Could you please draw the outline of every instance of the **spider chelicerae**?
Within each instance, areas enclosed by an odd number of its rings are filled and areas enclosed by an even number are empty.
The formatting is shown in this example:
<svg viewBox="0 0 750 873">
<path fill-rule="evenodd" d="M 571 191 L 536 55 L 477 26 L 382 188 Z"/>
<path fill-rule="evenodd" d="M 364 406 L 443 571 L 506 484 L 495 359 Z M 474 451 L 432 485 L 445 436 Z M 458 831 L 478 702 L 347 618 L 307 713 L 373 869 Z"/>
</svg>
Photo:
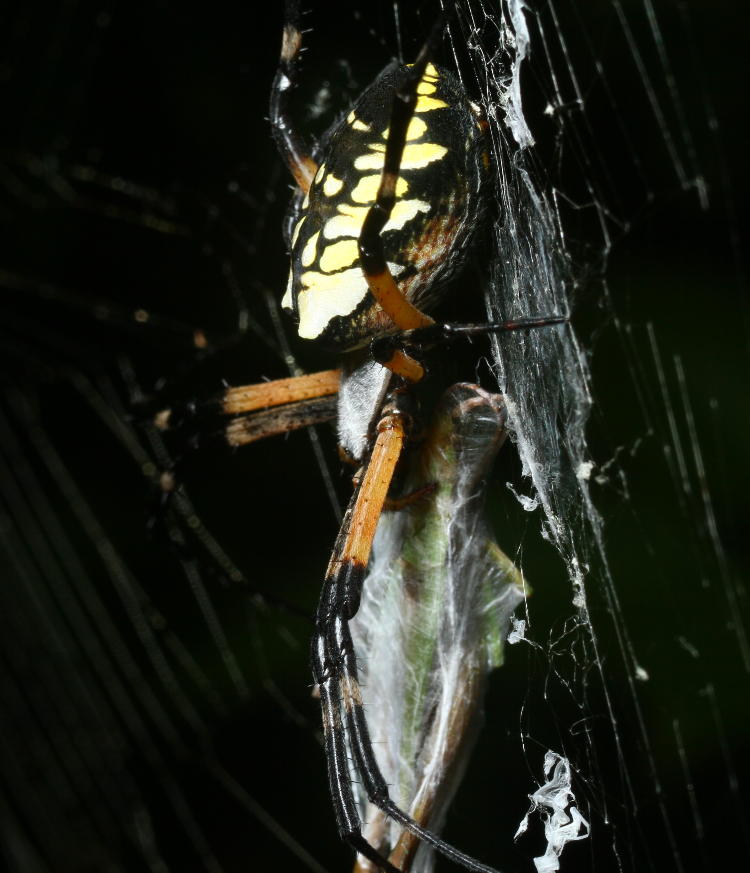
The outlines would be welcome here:
<svg viewBox="0 0 750 873">
<path fill-rule="evenodd" d="M 331 556 L 316 614 L 311 654 L 313 678 L 320 696 L 330 789 L 339 834 L 364 858 L 387 872 L 401 869 L 365 837 L 352 786 L 351 762 L 371 804 L 417 838 L 469 870 L 491 870 L 440 839 L 393 802 L 375 756 L 359 684 L 357 660 L 349 624 L 358 611 L 374 535 L 402 454 L 414 428 L 414 389 L 427 375 L 422 358 L 431 347 L 465 336 L 554 324 L 564 320 L 556 316 L 496 324 L 462 325 L 439 323 L 427 314 L 460 269 L 482 223 L 489 159 L 485 121 L 456 78 L 431 62 L 444 30 L 444 20 L 437 21 L 413 65 L 390 64 L 361 95 L 349 113 L 326 133 L 318 145 L 310 149 L 289 118 L 288 97 L 295 83 L 302 40 L 299 5 L 287 1 L 281 55 L 271 94 L 270 113 L 274 139 L 298 186 L 285 225 L 292 263 L 282 306 L 296 319 L 300 337 L 335 348 L 341 358 L 340 369 L 227 390 L 222 399 L 223 412 L 233 417 L 225 433 L 233 446 L 337 417 L 341 453 L 359 467 L 355 488 Z M 397 503 L 402 505 L 425 496 L 429 483 Z M 172 412 L 158 417 L 160 426 L 172 424 Z"/>
</svg>

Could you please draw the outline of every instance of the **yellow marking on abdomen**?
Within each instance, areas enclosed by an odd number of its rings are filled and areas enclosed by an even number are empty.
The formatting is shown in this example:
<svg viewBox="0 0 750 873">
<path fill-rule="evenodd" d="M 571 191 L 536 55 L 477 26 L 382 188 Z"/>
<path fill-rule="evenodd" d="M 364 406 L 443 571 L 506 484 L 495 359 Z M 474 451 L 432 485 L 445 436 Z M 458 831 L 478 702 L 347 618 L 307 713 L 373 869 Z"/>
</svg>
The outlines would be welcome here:
<svg viewBox="0 0 750 873">
<path fill-rule="evenodd" d="M 323 229 L 323 234 L 326 239 L 335 239 L 341 237 L 347 237 L 358 238 L 369 207 L 353 206 L 343 203 L 338 206 L 338 213 L 326 222 Z"/>
<path fill-rule="evenodd" d="M 330 219 L 323 228 L 323 234 L 326 239 L 335 239 L 341 237 L 347 237 L 358 238 L 369 208 L 368 206 L 354 206 L 341 203 L 338 207 L 339 213 Z M 383 232 L 400 229 L 420 212 L 429 212 L 431 206 L 428 202 L 416 199 L 402 200 L 396 201 L 388 221 L 383 228 Z"/>
<path fill-rule="evenodd" d="M 371 125 L 365 123 L 358 119 L 352 124 L 352 128 L 357 131 L 366 132 L 370 131 Z"/>
<path fill-rule="evenodd" d="M 290 269 L 288 279 L 284 295 L 283 295 L 281 303 L 282 308 L 291 310 L 293 307 L 292 293 L 293 273 L 291 267 Z"/>
<path fill-rule="evenodd" d="M 331 273 L 349 266 L 355 263 L 358 258 L 358 247 L 357 240 L 353 239 L 344 239 L 339 241 L 325 246 L 320 257 L 320 269 L 325 273 Z"/>
<path fill-rule="evenodd" d="M 401 170 L 417 169 L 422 168 L 435 161 L 442 159 L 447 152 L 447 148 L 439 144 L 427 142 L 407 144 L 404 149 L 400 166 Z M 370 154 L 362 155 L 355 160 L 355 168 L 359 170 L 378 170 L 382 169 L 384 161 L 383 155 L 377 150 Z"/>
<path fill-rule="evenodd" d="M 388 221 L 383 228 L 383 232 L 400 229 L 410 220 L 417 216 L 421 212 L 430 212 L 430 203 L 415 198 L 407 200 L 398 200 L 395 204 Z"/>
<path fill-rule="evenodd" d="M 291 244 L 292 248 L 295 246 L 304 221 L 306 216 L 303 216 L 297 223 L 294 229 L 291 240 Z"/>
<path fill-rule="evenodd" d="M 304 272 L 301 277 L 301 288 L 298 296 L 299 320 L 298 335 L 304 339 L 316 339 L 325 329 L 334 317 L 350 315 L 364 299 L 369 289 L 360 267 L 356 267 L 330 275 L 315 271 Z"/>
<path fill-rule="evenodd" d="M 315 339 L 321 335 L 334 317 L 351 315 L 367 296 L 369 287 L 360 267 L 356 266 L 333 274 L 326 274 L 316 271 L 305 271 L 300 278 L 301 285 L 297 300 L 299 315 L 298 335 L 304 339 Z M 388 268 L 395 278 L 405 270 L 403 265 L 388 262 Z"/>
<path fill-rule="evenodd" d="M 406 138 L 407 141 L 412 141 L 420 139 L 423 136 L 427 129 L 427 124 L 421 119 L 416 117 L 412 117 L 407 131 Z M 386 128 L 383 132 L 382 136 L 384 140 L 387 140 L 389 133 L 389 128 Z"/>
<path fill-rule="evenodd" d="M 362 177 L 351 193 L 352 200 L 356 203 L 364 203 L 369 204 L 374 202 L 376 198 L 381 179 L 381 174 L 375 174 Z M 408 190 L 408 184 L 405 179 L 399 177 L 396 189 L 396 196 L 401 198 Z"/>
<path fill-rule="evenodd" d="M 442 108 L 448 108 L 448 104 L 445 102 L 439 99 L 424 95 L 420 95 L 416 103 L 414 111 L 416 113 L 420 113 Z"/>
<path fill-rule="evenodd" d="M 323 184 L 323 192 L 325 196 L 332 197 L 339 193 L 343 185 L 343 179 L 336 177 L 333 173 L 329 173 L 326 177 Z"/>
<path fill-rule="evenodd" d="M 347 117 L 346 121 L 354 130 L 361 131 L 365 132 L 370 130 L 370 125 L 360 120 L 356 115 L 353 110 Z"/>
<path fill-rule="evenodd" d="M 312 235 L 305 245 L 300 258 L 302 265 L 306 267 L 310 266 L 314 263 L 316 256 L 316 248 L 320 232 L 318 231 Z"/>
</svg>

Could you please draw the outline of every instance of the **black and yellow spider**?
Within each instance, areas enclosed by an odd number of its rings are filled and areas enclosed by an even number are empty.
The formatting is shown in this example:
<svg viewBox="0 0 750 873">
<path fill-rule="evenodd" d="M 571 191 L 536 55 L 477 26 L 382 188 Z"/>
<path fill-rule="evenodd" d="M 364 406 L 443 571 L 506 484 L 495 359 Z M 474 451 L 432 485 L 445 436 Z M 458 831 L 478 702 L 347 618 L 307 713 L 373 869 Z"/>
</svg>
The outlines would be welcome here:
<svg viewBox="0 0 750 873">
<path fill-rule="evenodd" d="M 302 41 L 298 3 L 287 2 L 280 61 L 271 94 L 271 120 L 275 141 L 298 186 L 285 227 L 292 265 L 282 305 L 296 320 L 300 337 L 327 345 L 341 355 L 340 369 L 227 390 L 222 411 L 234 417 L 226 431 L 230 444 L 243 445 L 263 437 L 337 417 L 341 452 L 361 468 L 331 557 L 315 618 L 311 668 L 320 696 L 330 787 L 339 834 L 359 853 L 386 871 L 400 869 L 365 839 L 351 784 L 350 757 L 371 803 L 410 832 L 468 870 L 492 870 L 439 839 L 392 802 L 374 754 L 359 687 L 356 657 L 349 626 L 358 609 L 373 539 L 401 454 L 413 428 L 413 389 L 424 377 L 423 352 L 454 337 L 552 324 L 562 321 L 558 316 L 489 325 L 440 324 L 426 314 L 458 272 L 482 222 L 489 157 L 485 121 L 456 78 L 430 62 L 445 25 L 438 20 L 413 65 L 390 64 L 361 95 L 350 112 L 327 133 L 315 148 L 308 148 L 290 120 L 287 105 Z"/>
</svg>

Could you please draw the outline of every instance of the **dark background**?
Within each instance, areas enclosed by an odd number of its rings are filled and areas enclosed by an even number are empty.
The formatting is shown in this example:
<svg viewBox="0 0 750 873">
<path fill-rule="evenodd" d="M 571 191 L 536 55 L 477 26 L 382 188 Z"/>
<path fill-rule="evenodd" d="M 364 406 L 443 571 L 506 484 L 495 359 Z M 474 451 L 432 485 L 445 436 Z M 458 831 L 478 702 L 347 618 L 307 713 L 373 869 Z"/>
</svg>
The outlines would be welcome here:
<svg viewBox="0 0 750 873">
<path fill-rule="evenodd" d="M 193 15 L 178 4 L 99 3 L 25 5 L 9 12 L 4 30 L 1 278 L 3 314 L 4 442 L 12 471 L 27 461 L 39 484 L 20 487 L 35 507 L 27 520 L 7 491 L 5 594 L 3 759 L 6 850 L 13 869 L 68 871 L 159 867 L 143 848 L 149 826 L 168 870 L 210 868 L 204 841 L 226 870 L 305 867 L 258 816 L 268 813 L 328 870 L 345 869 L 350 862 L 334 833 L 307 667 L 308 620 L 276 605 L 258 605 L 257 590 L 310 614 L 337 525 L 305 434 L 233 454 L 209 443 L 180 470 L 200 515 L 243 573 L 235 584 L 191 543 L 184 552 L 161 531 L 148 476 L 87 398 L 85 385 L 95 385 L 130 426 L 146 413 L 131 398 L 136 382 L 149 402 L 211 395 L 221 386 L 287 375 L 283 359 L 260 338 L 274 335 L 263 292 L 279 297 L 287 272 L 280 227 L 289 186 L 270 141 L 266 106 L 278 48 L 281 11 L 264 23 L 246 4 L 220 3 Z M 585 219 L 573 230 L 581 280 L 573 322 L 591 355 L 595 406 L 590 440 L 604 479 L 594 488 L 623 617 L 613 623 L 601 599 L 593 615 L 625 760 L 603 739 L 597 760 L 586 756 L 580 733 L 610 734 L 606 702 L 589 674 L 592 653 L 552 645 L 572 613 L 565 571 L 528 516 L 506 497 L 505 478 L 521 479 L 511 450 L 501 463 L 493 509 L 504 526 L 504 548 L 520 555 L 534 591 L 539 653 L 514 648 L 490 689 L 487 726 L 449 823 L 448 839 L 501 869 L 520 870 L 543 844 L 510 842 L 547 745 L 579 751 L 578 797 L 595 826 L 595 838 L 566 848 L 562 868 L 614 870 L 613 831 L 624 869 L 711 870 L 749 846 L 742 800 L 746 782 L 747 678 L 727 607 L 726 580 L 742 580 L 747 561 L 747 325 L 742 256 L 746 172 L 744 31 L 730 3 L 686 10 L 693 38 L 687 39 L 681 7 L 665 2 L 658 11 L 710 203 L 702 210 L 694 190 L 683 190 L 643 93 L 633 90 L 633 65 L 610 7 L 592 10 L 582 30 L 568 6 L 560 9 L 572 57 L 594 39 L 642 171 L 626 158 L 601 91 L 589 83 L 587 114 L 614 213 L 622 218 L 609 259 L 607 296 L 597 274 L 604 247 Z M 94 715 L 115 688 L 94 677 L 47 574 L 49 609 L 38 623 L 22 610 L 37 576 L 25 559 L 43 551 L 29 531 L 50 529 L 48 510 L 57 518 L 135 664 L 118 675 L 145 727 L 115 717 L 109 734 Z M 308 128 L 320 130 L 395 52 L 390 4 L 311 12 L 304 82 L 295 105 Z M 119 554 L 140 586 L 134 598 L 160 648 L 174 658 L 179 695 L 147 651 L 144 634 L 113 583 L 108 548 Z M 183 567 L 197 568 L 244 676 L 231 680 Z M 101 529 L 86 526 L 45 464 L 40 433 L 54 445 Z M 630 699 L 633 670 L 622 667 L 614 625 L 628 632 L 634 658 L 651 676 L 636 691 L 651 744 L 646 750 Z M 424 35 L 421 7 L 405 19 L 405 52 L 412 55 Z M 115 643 L 83 597 L 84 633 Z M 320 434 L 340 496 L 347 495 L 329 432 Z M 674 366 L 679 355 L 696 425 L 691 434 Z M 294 344 L 305 369 L 330 365 L 325 354 Z M 554 163 L 558 140 L 539 128 L 539 156 Z M 651 323 L 664 364 L 665 401 L 647 332 Z M 176 653 L 186 650 L 208 679 L 202 686 Z M 195 327 L 208 338 L 208 350 L 195 349 Z M 259 328 L 237 331 L 239 311 Z M 683 477 L 673 434 L 686 448 Z M 572 168 L 557 181 L 577 189 Z M 530 72 L 530 101 L 540 100 Z"/>
</svg>

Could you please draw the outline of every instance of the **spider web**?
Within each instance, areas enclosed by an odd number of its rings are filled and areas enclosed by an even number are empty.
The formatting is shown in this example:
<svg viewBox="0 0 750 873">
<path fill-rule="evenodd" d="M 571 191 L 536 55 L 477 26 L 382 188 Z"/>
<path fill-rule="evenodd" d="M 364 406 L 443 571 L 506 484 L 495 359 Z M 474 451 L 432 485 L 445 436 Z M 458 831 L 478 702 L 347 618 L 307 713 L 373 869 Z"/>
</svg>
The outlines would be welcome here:
<svg viewBox="0 0 750 873">
<path fill-rule="evenodd" d="M 347 485 L 316 467 L 334 448 L 327 432 L 310 450 L 306 434 L 232 456 L 209 443 L 179 468 L 193 502 L 179 492 L 167 518 L 155 510 L 154 485 L 168 450 L 133 426 L 152 398 L 206 397 L 222 386 L 284 375 L 296 367 L 274 307 L 286 268 L 280 234 L 286 184 L 271 146 L 265 114 L 281 25 L 256 21 L 240 4 L 195 18 L 168 4 L 144 10 L 99 0 L 44 10 L 18 6 L 6 31 L 1 284 L 3 290 L 2 509 L 2 758 L 5 861 L 11 870 L 238 870 L 281 862 L 287 869 L 344 869 L 350 862 L 333 829 L 307 662 L 308 624 Z M 561 851 L 561 869 L 706 871 L 747 854 L 745 738 L 748 655 L 742 582 L 747 463 L 738 443 L 747 421 L 735 384 L 747 338 L 732 165 L 740 157 L 730 124 L 737 117 L 735 28 L 683 6 L 645 1 L 580 8 L 571 3 L 460 3 L 447 41 L 454 65 L 491 120 L 498 216 L 490 268 L 475 272 L 492 317 L 571 311 L 573 328 L 509 336 L 477 353 L 477 371 L 495 377 L 509 404 L 518 466 L 506 450 L 494 491 L 498 538 L 533 586 L 502 668 L 491 680 L 485 729 L 448 823 L 447 839 L 505 870 L 529 870 L 545 852 L 555 814 L 581 810 L 591 834 Z M 393 54 L 411 58 L 436 10 L 426 5 L 356 4 L 347 13 L 314 9 L 297 109 L 308 128 L 322 130 Z M 572 795 L 554 812 L 548 788 L 565 770 L 546 768 L 550 752 L 567 764 Z M 295 346 L 305 369 L 330 366 L 326 356 Z M 536 810 L 514 845 L 532 794 Z"/>
</svg>

